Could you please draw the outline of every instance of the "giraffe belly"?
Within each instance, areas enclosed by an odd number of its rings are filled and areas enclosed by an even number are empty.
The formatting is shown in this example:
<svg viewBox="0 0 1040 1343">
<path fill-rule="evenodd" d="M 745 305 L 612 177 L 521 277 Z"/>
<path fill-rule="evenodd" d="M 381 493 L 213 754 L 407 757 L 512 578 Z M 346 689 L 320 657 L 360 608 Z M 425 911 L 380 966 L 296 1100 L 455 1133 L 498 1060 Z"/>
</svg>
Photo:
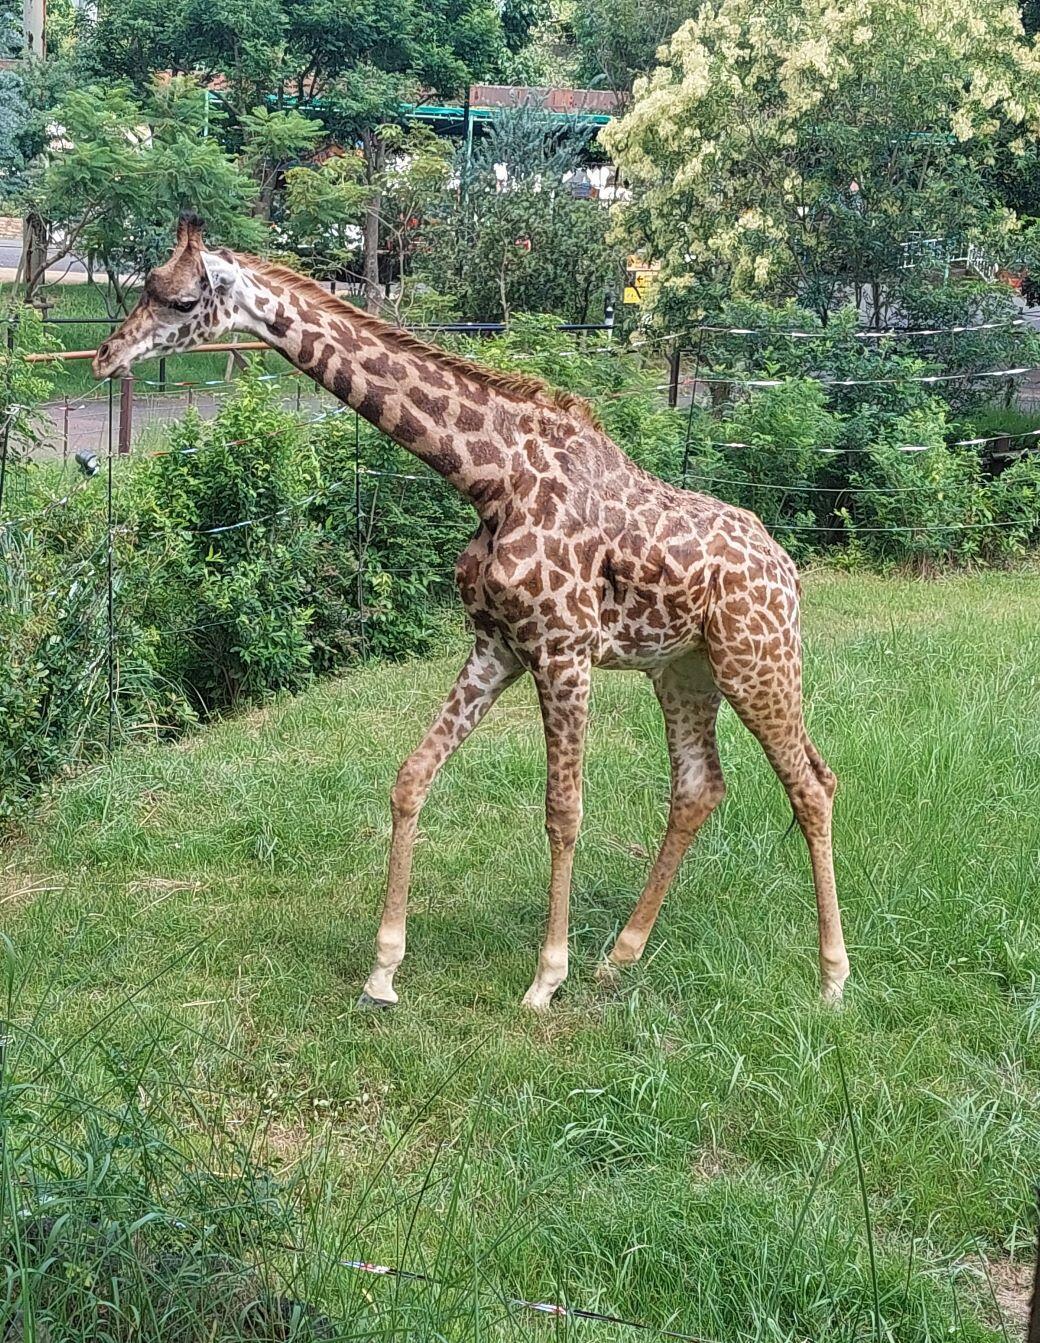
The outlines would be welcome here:
<svg viewBox="0 0 1040 1343">
<path fill-rule="evenodd" d="M 608 590 L 601 603 L 601 623 L 597 665 L 609 669 L 653 670 L 691 652 L 704 649 L 705 642 L 699 616 L 695 614 L 685 592 L 649 591 L 631 587 L 615 592 Z"/>
</svg>

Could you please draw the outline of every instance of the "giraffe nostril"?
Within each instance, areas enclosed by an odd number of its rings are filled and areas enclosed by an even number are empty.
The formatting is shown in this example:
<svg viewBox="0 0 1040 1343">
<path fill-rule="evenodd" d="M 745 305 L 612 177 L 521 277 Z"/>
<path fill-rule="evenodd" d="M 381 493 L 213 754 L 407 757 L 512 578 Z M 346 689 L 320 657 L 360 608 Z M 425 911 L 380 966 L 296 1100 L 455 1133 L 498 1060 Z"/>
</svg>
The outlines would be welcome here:
<svg viewBox="0 0 1040 1343">
<path fill-rule="evenodd" d="M 110 350 L 110 343 L 106 341 L 99 346 L 98 351 L 97 352 L 100 359 L 106 357 Z"/>
</svg>

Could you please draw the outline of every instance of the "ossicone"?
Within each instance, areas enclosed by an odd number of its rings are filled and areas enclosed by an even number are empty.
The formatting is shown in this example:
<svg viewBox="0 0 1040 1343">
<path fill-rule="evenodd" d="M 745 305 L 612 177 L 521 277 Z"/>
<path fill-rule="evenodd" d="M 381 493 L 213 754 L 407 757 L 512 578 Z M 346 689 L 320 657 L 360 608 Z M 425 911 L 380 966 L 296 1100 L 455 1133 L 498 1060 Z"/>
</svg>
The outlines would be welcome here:
<svg viewBox="0 0 1040 1343">
<path fill-rule="evenodd" d="M 202 245 L 204 230 L 204 223 L 201 217 L 193 210 L 186 210 L 179 215 L 177 227 L 177 242 L 182 245 L 193 244 Z"/>
</svg>

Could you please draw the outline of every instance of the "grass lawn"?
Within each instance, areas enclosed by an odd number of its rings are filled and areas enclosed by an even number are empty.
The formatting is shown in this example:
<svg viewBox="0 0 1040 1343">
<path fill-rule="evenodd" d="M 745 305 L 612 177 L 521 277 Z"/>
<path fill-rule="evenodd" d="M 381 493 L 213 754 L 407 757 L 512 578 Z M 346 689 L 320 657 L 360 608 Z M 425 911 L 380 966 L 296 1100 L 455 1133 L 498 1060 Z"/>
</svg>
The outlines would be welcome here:
<svg viewBox="0 0 1040 1343">
<path fill-rule="evenodd" d="M 587 767 L 586 818 L 575 871 L 571 976 L 550 1016 L 530 1018 L 517 1007 L 534 967 L 546 902 L 542 748 L 531 686 L 516 686 L 441 776 L 423 818 L 399 1008 L 372 1016 L 354 1008 L 371 960 L 389 838 L 388 787 L 452 678 L 459 654 L 411 665 L 371 667 L 172 744 L 133 749 L 60 789 L 0 877 L 0 916 L 21 976 L 10 1015 L 27 1034 L 18 1069 L 27 1076 L 42 1058 L 76 1059 L 74 1085 L 101 1095 L 179 1085 L 180 1141 L 199 1154 L 213 1126 L 253 1134 L 272 1180 L 307 1168 L 310 1227 L 317 1249 L 425 1270 L 468 1287 L 424 1301 L 423 1326 L 399 1323 L 422 1289 L 339 1270 L 321 1277 L 322 1298 L 352 1312 L 358 1339 L 395 1324 L 400 1338 L 638 1337 L 614 1326 L 544 1322 L 503 1308 L 504 1296 L 562 1300 L 715 1339 L 994 1338 L 1015 1336 L 1016 1270 L 1033 1252 L 1032 1190 L 1040 1164 L 1040 575 L 1019 572 L 925 582 L 819 574 L 805 582 L 810 731 L 842 780 L 836 813 L 837 869 L 853 971 L 841 1013 L 816 1004 L 815 921 L 806 854 L 774 776 L 728 708 L 719 723 L 729 794 L 687 860 L 641 964 L 611 993 L 596 987 L 593 970 L 636 897 L 664 822 L 667 760 L 656 705 L 646 680 L 617 672 L 596 677 Z"/>
</svg>

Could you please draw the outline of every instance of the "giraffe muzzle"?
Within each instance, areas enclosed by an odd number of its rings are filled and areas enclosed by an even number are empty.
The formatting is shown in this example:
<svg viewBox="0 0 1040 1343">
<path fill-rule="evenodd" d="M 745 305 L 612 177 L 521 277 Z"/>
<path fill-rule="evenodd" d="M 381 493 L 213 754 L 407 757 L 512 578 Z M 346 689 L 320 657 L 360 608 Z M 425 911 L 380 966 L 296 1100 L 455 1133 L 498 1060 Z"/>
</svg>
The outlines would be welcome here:
<svg viewBox="0 0 1040 1343">
<path fill-rule="evenodd" d="M 99 380 L 115 376 L 122 376 L 129 372 L 131 362 L 123 357 L 120 349 L 113 346 L 112 340 L 106 340 L 96 351 L 91 364 L 93 376 Z"/>
</svg>

